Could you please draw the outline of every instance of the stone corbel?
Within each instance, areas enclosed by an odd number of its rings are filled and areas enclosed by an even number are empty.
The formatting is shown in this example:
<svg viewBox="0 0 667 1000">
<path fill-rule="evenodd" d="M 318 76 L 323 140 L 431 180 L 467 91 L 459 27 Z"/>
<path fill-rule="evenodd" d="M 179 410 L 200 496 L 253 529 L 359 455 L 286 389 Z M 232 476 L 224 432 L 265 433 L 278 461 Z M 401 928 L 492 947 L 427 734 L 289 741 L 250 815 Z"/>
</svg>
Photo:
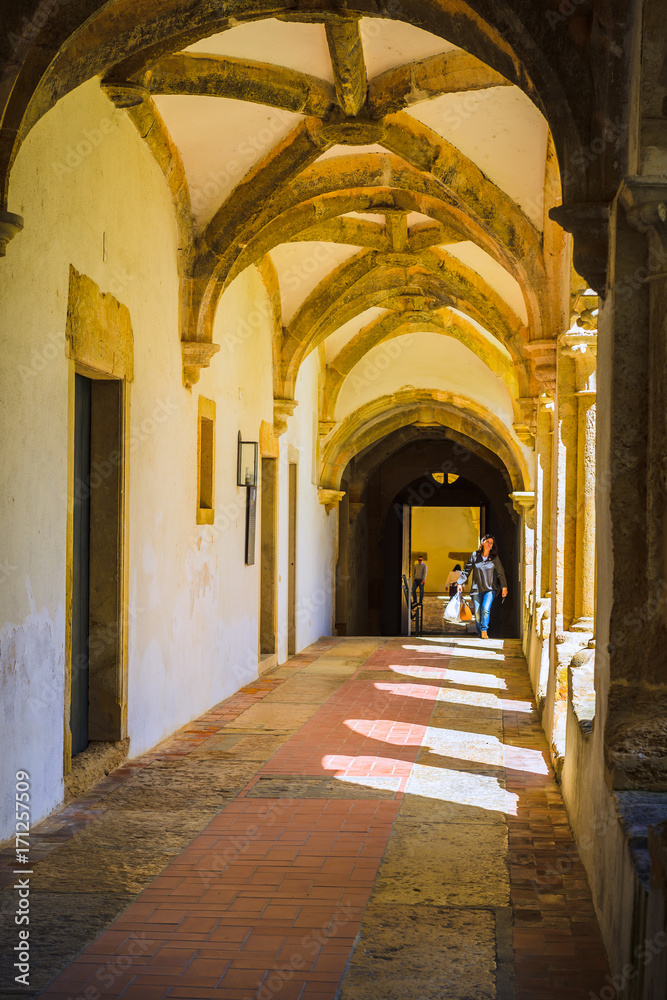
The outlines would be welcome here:
<svg viewBox="0 0 667 1000">
<path fill-rule="evenodd" d="M 350 501 L 348 505 L 349 511 L 349 519 L 350 523 L 354 523 L 359 515 L 363 509 L 365 505 L 363 502 Z"/>
<path fill-rule="evenodd" d="M 5 256 L 7 245 L 14 236 L 23 229 L 24 221 L 20 215 L 4 211 L 0 211 L 0 257 Z"/>
<path fill-rule="evenodd" d="M 530 448 L 534 447 L 535 441 L 537 421 L 537 401 L 535 397 L 522 397 L 518 399 L 519 411 L 519 417 L 513 425 L 513 429 L 521 442 Z"/>
<path fill-rule="evenodd" d="M 136 82 L 128 82 L 124 81 L 118 82 L 108 80 L 101 83 L 102 90 L 117 108 L 127 109 L 140 106 L 146 99 L 150 97 L 150 93 L 147 88 Z"/>
<path fill-rule="evenodd" d="M 556 390 L 556 341 L 552 339 L 535 340 L 525 345 L 527 352 L 532 356 L 534 377 L 543 387 L 543 391 L 551 396 L 555 396 Z"/>
<path fill-rule="evenodd" d="M 278 397 L 274 397 L 273 419 L 274 427 L 274 432 L 277 438 L 286 432 L 288 418 L 291 417 L 297 405 L 297 401 L 293 399 Z"/>
<path fill-rule="evenodd" d="M 341 500 L 345 495 L 345 491 L 341 491 L 320 487 L 318 487 L 318 495 L 319 503 L 325 507 L 327 514 L 331 512 L 334 508 Z"/>
<path fill-rule="evenodd" d="M 334 428 L 337 422 L 333 420 L 319 420 L 318 427 L 318 431 L 320 439 L 323 439 L 329 435 L 329 434 Z"/>
<path fill-rule="evenodd" d="M 606 287 L 608 252 L 610 205 L 606 203 L 581 203 L 556 206 L 549 211 L 549 217 L 573 236 L 573 261 L 576 270 L 600 296 L 604 296 Z"/>
<path fill-rule="evenodd" d="M 200 380 L 201 369 L 210 365 L 211 359 L 220 349 L 220 345 L 208 342 L 192 341 L 182 341 L 183 382 L 186 388 L 190 388 Z"/>
<path fill-rule="evenodd" d="M 520 492 L 516 491 L 509 495 L 509 497 L 517 514 L 525 516 L 525 522 L 527 527 L 531 530 L 535 527 L 534 515 L 535 509 L 535 492 Z"/>
</svg>

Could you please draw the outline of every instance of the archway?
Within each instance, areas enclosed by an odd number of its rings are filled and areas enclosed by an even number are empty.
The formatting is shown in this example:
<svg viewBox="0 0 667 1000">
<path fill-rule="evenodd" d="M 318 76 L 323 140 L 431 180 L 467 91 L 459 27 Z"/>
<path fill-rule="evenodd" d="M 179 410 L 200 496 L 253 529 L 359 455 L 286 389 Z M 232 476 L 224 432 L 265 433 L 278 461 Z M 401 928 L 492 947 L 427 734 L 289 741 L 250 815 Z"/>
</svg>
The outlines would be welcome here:
<svg viewBox="0 0 667 1000">
<path fill-rule="evenodd" d="M 446 428 L 410 426 L 388 435 L 346 468 L 342 484 L 347 493 L 340 506 L 339 554 L 337 577 L 336 626 L 341 635 L 401 635 L 402 507 L 482 507 L 487 531 L 495 533 L 507 575 L 510 595 L 505 604 L 495 606 L 491 629 L 500 637 L 514 637 L 520 634 L 521 607 L 518 590 L 519 540 L 517 521 L 509 496 L 513 488 L 507 471 L 495 454 Z M 440 484 L 433 474 L 444 474 Z"/>
</svg>

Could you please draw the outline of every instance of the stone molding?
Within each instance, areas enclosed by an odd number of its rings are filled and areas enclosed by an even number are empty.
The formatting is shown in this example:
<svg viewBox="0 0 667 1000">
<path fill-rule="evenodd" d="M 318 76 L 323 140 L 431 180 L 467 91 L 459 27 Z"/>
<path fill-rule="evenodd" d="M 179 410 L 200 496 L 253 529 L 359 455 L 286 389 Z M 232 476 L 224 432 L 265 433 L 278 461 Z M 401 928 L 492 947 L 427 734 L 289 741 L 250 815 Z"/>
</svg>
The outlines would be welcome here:
<svg viewBox="0 0 667 1000">
<path fill-rule="evenodd" d="M 66 337 L 66 355 L 72 360 L 85 367 L 105 375 L 131 382 L 133 378 L 133 334 L 129 310 L 110 293 L 104 293 L 93 280 L 70 265 Z"/>
</svg>

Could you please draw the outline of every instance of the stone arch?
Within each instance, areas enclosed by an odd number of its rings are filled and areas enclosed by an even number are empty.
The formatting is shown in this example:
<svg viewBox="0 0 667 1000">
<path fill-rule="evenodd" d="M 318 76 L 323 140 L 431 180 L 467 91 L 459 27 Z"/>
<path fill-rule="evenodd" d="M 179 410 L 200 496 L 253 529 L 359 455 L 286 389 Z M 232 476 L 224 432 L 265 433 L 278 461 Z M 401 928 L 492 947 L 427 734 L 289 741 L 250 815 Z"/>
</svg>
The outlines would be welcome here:
<svg viewBox="0 0 667 1000">
<path fill-rule="evenodd" d="M 40 16 L 40 0 L 31 0 L 13 9 L 6 21 L 2 42 L 7 68 L 1 93 L 3 99 L 2 190 L 5 207 L 9 176 L 18 148 L 32 126 L 57 100 L 91 77 L 115 69 L 117 80 L 128 80 L 143 73 L 152 62 L 199 39 L 242 22 L 266 17 L 265 9 L 251 4 L 224 17 L 214 0 L 207 0 L 194 8 L 184 0 L 170 4 L 168 13 L 156 3 L 155 10 L 104 0 L 83 0 L 65 17 Z M 433 0 L 404 0 L 399 9 L 387 11 L 382 3 L 370 3 L 370 9 L 349 11 L 366 16 L 390 16 L 419 26 L 454 43 L 521 88 L 545 114 L 553 131 L 561 167 L 586 144 L 595 89 L 594 72 L 573 45 L 555 46 L 553 40 L 553 24 L 528 0 L 499 2 L 491 9 L 481 0 L 466 0 L 450 10 Z M 575 174 L 570 180 L 568 195 L 583 201 L 586 178 Z M 300 14 L 286 1 L 272 7 L 271 13 Z M 608 35 L 611 29 L 599 24 L 599 33 Z M 326 17 L 327 7 L 323 5 L 321 13 Z M 32 28 L 26 33 L 25 22 Z"/>
<path fill-rule="evenodd" d="M 485 338 L 470 324 L 447 309 L 422 313 L 390 312 L 366 325 L 342 349 L 326 368 L 322 400 L 321 420 L 334 421 L 336 403 L 344 382 L 356 366 L 373 347 L 409 333 L 418 332 L 430 332 L 456 339 L 470 350 L 502 379 L 516 409 L 516 399 L 526 391 L 527 374 L 521 360 L 509 359 Z"/>
<path fill-rule="evenodd" d="M 281 356 L 281 368 L 285 383 L 284 392 L 288 397 L 292 394 L 300 365 L 310 351 L 342 324 L 371 305 L 380 303 L 384 292 L 411 291 L 417 283 L 420 292 L 466 312 L 505 344 L 511 344 L 515 354 L 520 355 L 520 345 L 527 340 L 527 330 L 522 337 L 511 328 L 511 312 L 497 295 L 476 272 L 445 254 L 428 259 L 421 275 L 418 266 L 427 254 L 420 255 L 416 260 L 410 255 L 393 254 L 384 255 L 364 250 L 339 266 L 324 279 L 304 302 L 285 331 Z"/>
<path fill-rule="evenodd" d="M 320 464 L 320 480 L 323 488 L 339 490 L 343 474 L 350 460 L 391 432 L 407 424 L 422 426 L 444 426 L 482 444 L 499 457 L 509 474 L 513 491 L 528 491 L 530 480 L 528 466 L 519 449 L 511 439 L 507 429 L 498 418 L 480 404 L 470 398 L 446 391 L 409 389 L 373 400 L 345 418 L 333 433 L 323 449 Z"/>
</svg>

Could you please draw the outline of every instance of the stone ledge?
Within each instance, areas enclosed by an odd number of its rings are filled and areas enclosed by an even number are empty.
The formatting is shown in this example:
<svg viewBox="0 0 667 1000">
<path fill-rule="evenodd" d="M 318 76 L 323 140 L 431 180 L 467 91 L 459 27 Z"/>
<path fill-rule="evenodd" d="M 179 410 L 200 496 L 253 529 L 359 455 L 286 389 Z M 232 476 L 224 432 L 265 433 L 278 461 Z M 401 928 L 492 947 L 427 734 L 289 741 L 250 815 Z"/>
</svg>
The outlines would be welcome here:
<svg viewBox="0 0 667 1000">
<path fill-rule="evenodd" d="M 649 848 L 649 837 L 652 829 L 667 821 L 667 792 L 629 791 L 614 791 L 613 796 L 621 825 L 627 842 L 632 862 L 638 878 L 645 890 L 649 891 L 651 871 L 651 858 Z"/>
<path fill-rule="evenodd" d="M 594 670 L 595 648 L 585 648 L 574 655 L 568 667 L 568 698 L 581 732 L 585 738 L 589 739 L 593 732 L 596 710 L 596 697 L 594 685 Z"/>
</svg>

